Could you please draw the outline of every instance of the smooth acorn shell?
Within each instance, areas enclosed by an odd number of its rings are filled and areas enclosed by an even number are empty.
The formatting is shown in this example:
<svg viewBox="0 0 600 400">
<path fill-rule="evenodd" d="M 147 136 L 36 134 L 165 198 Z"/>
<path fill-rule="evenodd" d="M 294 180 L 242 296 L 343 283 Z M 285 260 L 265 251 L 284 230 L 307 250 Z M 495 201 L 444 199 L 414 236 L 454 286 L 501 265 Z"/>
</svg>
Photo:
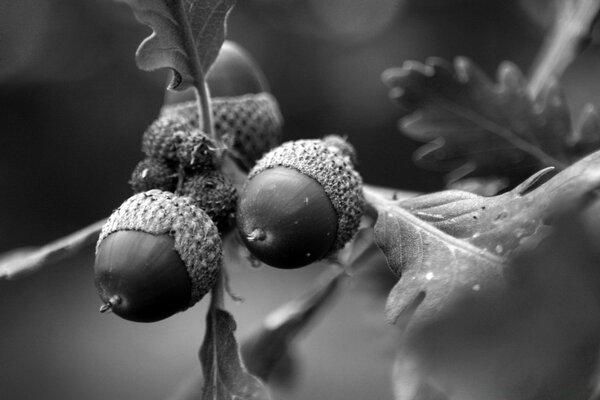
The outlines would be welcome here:
<svg viewBox="0 0 600 400">
<path fill-rule="evenodd" d="M 269 86 L 265 77 L 257 63 L 248 52 L 239 45 L 230 41 L 225 41 L 215 61 L 209 70 L 206 80 L 210 90 L 211 97 L 229 97 L 238 96 L 246 94 L 254 94 L 269 91 Z M 191 100 L 195 100 L 195 95 L 194 90 L 190 89 L 182 92 L 166 91 L 165 104 L 174 104 Z"/>
<path fill-rule="evenodd" d="M 316 180 L 293 169 L 285 167 L 275 167 L 263 171 L 251 178 L 246 185 L 240 197 L 237 214 L 237 223 L 241 238 L 253 256 L 268 265 L 279 268 L 289 269 L 302 267 L 323 258 L 331 249 L 335 241 L 337 228 L 337 214 L 322 187 Z"/>
<path fill-rule="evenodd" d="M 239 95 L 265 92 L 269 91 L 268 85 L 267 81 L 258 65 L 249 53 L 239 45 L 230 41 L 225 41 L 217 58 L 208 73 L 207 80 L 211 93 L 212 97 L 220 97 L 239 96 Z"/>
<path fill-rule="evenodd" d="M 190 302 L 191 282 L 184 264 L 174 248 L 174 239 L 167 235 L 156 235 L 139 231 L 125 230 L 111 233 L 100 244 L 97 250 L 95 266 L 95 283 L 102 301 L 106 304 L 112 303 L 111 311 L 125 319 L 138 322 L 152 322 L 164 319 L 187 308 Z"/>
</svg>

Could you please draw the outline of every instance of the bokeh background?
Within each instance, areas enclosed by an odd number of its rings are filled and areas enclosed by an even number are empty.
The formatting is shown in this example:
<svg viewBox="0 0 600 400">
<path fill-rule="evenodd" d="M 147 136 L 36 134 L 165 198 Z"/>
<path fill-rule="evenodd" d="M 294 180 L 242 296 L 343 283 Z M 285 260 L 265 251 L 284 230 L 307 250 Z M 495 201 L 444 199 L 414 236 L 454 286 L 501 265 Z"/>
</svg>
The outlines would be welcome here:
<svg viewBox="0 0 600 400">
<path fill-rule="evenodd" d="M 140 158 L 140 135 L 155 118 L 163 101 L 167 72 L 142 73 L 135 66 L 134 51 L 150 29 L 137 23 L 126 4 L 108 0 L 1 0 L 0 11 L 0 252 L 23 246 L 40 245 L 104 217 L 129 196 L 128 175 Z M 492 76 L 500 62 L 510 59 L 527 72 L 549 23 L 544 1 L 488 0 L 239 0 L 229 19 L 228 38 L 249 49 L 265 72 L 285 118 L 284 139 L 315 138 L 331 133 L 346 135 L 359 151 L 359 170 L 368 183 L 418 191 L 442 189 L 444 182 L 441 174 L 421 170 L 412 165 L 411 154 L 418 146 L 397 131 L 398 114 L 379 77 L 386 68 L 400 65 L 406 60 L 467 55 Z M 156 324 L 136 324 L 98 313 L 99 301 L 92 282 L 93 250 L 91 246 L 79 256 L 21 280 L 0 282 L 0 399 L 162 399 L 198 364 L 197 351 L 203 336 L 205 304 Z M 392 399 L 390 378 L 395 336 L 383 321 L 382 303 L 357 290 L 348 290 L 299 346 L 300 378 L 294 392 L 276 392 L 276 399 Z M 291 272 L 266 268 L 252 269 L 242 265 L 232 271 L 232 289 L 246 300 L 241 304 L 230 303 L 241 337 L 253 330 L 268 311 L 309 288 L 321 268 L 317 265 Z M 563 83 L 572 108 L 577 111 L 585 102 L 600 103 L 600 61 L 595 43 L 567 71 Z"/>
</svg>

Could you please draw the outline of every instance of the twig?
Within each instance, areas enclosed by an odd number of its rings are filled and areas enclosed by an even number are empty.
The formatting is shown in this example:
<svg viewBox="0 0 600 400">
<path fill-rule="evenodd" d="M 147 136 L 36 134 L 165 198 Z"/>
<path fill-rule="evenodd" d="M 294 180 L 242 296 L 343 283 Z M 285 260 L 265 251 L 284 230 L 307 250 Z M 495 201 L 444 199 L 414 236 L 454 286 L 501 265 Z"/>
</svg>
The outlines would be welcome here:
<svg viewBox="0 0 600 400">
<path fill-rule="evenodd" d="M 591 28 L 600 8 L 600 0 L 555 0 L 556 14 L 553 26 L 547 36 L 534 64 L 528 86 L 528 91 L 532 98 L 536 98 L 551 79 L 558 79 L 583 48 Z"/>
<path fill-rule="evenodd" d="M 5 279 L 7 280 L 21 277 L 37 271 L 46 266 L 51 265 L 75 255 L 83 248 L 87 245 L 96 241 L 102 226 L 107 219 L 103 219 L 57 240 L 40 247 L 16 249 L 0 255 L 0 280 Z M 380 198 L 390 199 L 390 200 L 407 198 L 416 196 L 418 193 L 409 191 L 405 191 L 382 187 L 377 186 L 365 185 L 365 189 L 378 194 Z M 240 171 L 235 179 L 236 184 L 241 185 L 241 180 L 244 175 Z M 234 167 L 230 170 L 237 171 Z"/>
<path fill-rule="evenodd" d="M 37 271 L 45 266 L 53 264 L 75 255 L 84 247 L 96 241 L 102 226 L 106 220 L 101 220 L 84 228 L 43 246 L 37 248 L 17 249 L 0 256 L 0 279 L 13 279 L 21 277 Z"/>
</svg>

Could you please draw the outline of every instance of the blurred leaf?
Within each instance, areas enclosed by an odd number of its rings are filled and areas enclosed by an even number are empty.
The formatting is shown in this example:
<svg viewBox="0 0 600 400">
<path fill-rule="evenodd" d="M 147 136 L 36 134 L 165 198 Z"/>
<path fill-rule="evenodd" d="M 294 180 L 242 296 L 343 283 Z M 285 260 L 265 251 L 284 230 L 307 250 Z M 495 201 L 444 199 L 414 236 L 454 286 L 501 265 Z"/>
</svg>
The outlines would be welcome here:
<svg viewBox="0 0 600 400">
<path fill-rule="evenodd" d="M 393 322 L 402 314 L 415 312 L 414 319 L 424 320 L 433 317 L 453 302 L 457 295 L 465 291 L 477 293 L 494 292 L 504 286 L 504 259 L 527 244 L 534 244 L 544 236 L 556 212 L 567 205 L 580 204 L 589 197 L 592 192 L 600 187 L 600 152 L 596 152 L 578 162 L 541 184 L 542 179 L 551 169 L 542 170 L 511 191 L 494 197 L 484 197 L 462 191 L 445 191 L 398 201 L 381 200 L 372 196 L 366 190 L 367 199 L 378 209 L 378 218 L 375 227 L 375 240 L 386 256 L 390 269 L 401 278 L 390 293 L 386 309 L 387 318 Z"/>
<path fill-rule="evenodd" d="M 173 78 L 169 86 L 170 89 L 184 90 L 192 86 L 199 87 L 204 84 L 204 80 L 209 69 L 217 56 L 225 36 L 225 21 L 236 0 L 120 0 L 129 4 L 138 20 L 152 28 L 154 32 L 142 42 L 136 51 L 136 58 L 139 69 L 148 71 L 164 68 L 171 68 L 173 72 Z"/>
<path fill-rule="evenodd" d="M 332 300 L 340 283 L 345 276 L 342 271 L 330 272 L 309 292 L 300 298 L 286 303 L 268 315 L 259 329 L 243 341 L 241 348 L 242 355 L 249 371 L 266 382 L 288 388 L 292 387 L 295 382 L 297 370 L 297 362 L 294 353 L 294 344 L 299 335 L 306 330 L 309 326 Z"/>
<path fill-rule="evenodd" d="M 451 181 L 446 188 L 453 190 L 460 190 L 469 192 L 483 196 L 492 196 L 497 194 L 501 191 L 509 186 L 508 180 L 504 178 L 492 177 L 487 178 L 467 178 L 456 181 Z"/>
<path fill-rule="evenodd" d="M 422 375 L 432 379 L 454 398 L 463 399 L 510 400 L 587 400 L 593 389 L 592 378 L 596 369 L 600 338 L 600 272 L 597 248 L 584 231 L 577 215 L 569 215 L 560 220 L 554 233 L 536 249 L 521 253 L 506 268 L 507 285 L 503 291 L 489 295 L 466 294 L 444 315 L 414 331 L 408 342 L 414 357 L 418 359 Z"/>
<path fill-rule="evenodd" d="M 448 400 L 447 396 L 436 388 L 428 381 L 428 377 L 424 375 L 420 369 L 418 360 L 413 353 L 406 351 L 405 345 L 401 345 L 396 355 L 392 371 L 392 379 L 394 395 L 394 400 Z"/>
<path fill-rule="evenodd" d="M 600 9 L 600 0 L 555 0 L 550 2 L 546 1 L 545 8 L 552 8 L 555 14 L 552 28 L 547 35 L 533 67 L 528 89 L 529 93 L 535 96 L 541 91 L 548 81 L 554 79 L 558 80 L 565 70 L 576 58 L 591 40 L 591 30 Z"/>
<path fill-rule="evenodd" d="M 259 379 L 247 372 L 241 360 L 237 342 L 234 336 L 236 324 L 232 316 L 227 312 L 219 308 L 215 308 L 207 314 L 207 328 L 204 340 L 200 350 L 200 358 L 205 382 L 202 392 L 202 400 L 221 400 L 270 399 L 269 395 L 266 389 Z"/>
<path fill-rule="evenodd" d="M 383 80 L 391 88 L 390 96 L 404 110 L 400 128 L 411 138 L 427 143 L 415 153 L 416 161 L 420 166 L 452 172 L 452 178 L 456 180 L 464 176 L 486 176 L 502 174 L 525 176 L 545 167 L 552 166 L 561 170 L 583 155 L 598 148 L 600 143 L 600 130 L 587 129 L 588 139 L 583 146 L 577 134 L 572 132 L 568 108 L 556 83 L 547 84 L 535 101 L 529 96 L 525 79 L 516 65 L 506 62 L 501 65 L 498 72 L 498 83 L 493 82 L 467 58 L 457 58 L 453 64 L 437 58 L 431 58 L 424 64 L 412 61 L 406 62 L 403 67 L 390 69 L 384 73 Z M 598 126 L 596 113 L 588 113 L 586 126 Z"/>
</svg>

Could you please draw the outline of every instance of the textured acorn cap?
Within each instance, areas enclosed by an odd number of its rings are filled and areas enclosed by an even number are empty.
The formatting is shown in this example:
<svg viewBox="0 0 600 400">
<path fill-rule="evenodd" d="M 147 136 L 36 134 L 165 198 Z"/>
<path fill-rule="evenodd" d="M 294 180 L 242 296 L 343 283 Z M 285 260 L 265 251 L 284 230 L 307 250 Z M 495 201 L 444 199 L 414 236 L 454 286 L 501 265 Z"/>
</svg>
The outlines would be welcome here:
<svg viewBox="0 0 600 400">
<path fill-rule="evenodd" d="M 281 142 L 281 136 L 282 118 L 277 101 L 270 93 L 247 94 L 239 96 L 215 98 L 212 99 L 212 106 L 215 130 L 223 137 L 229 137 L 233 139 L 233 150 L 242 158 L 242 162 L 247 166 L 251 166 L 265 153 Z M 197 106 L 195 101 L 164 106 L 161 112 L 161 116 L 180 117 L 195 127 L 199 127 Z"/>
<path fill-rule="evenodd" d="M 215 170 L 192 176 L 185 181 L 180 192 L 181 195 L 190 197 L 195 205 L 203 210 L 217 223 L 228 216 L 235 211 L 237 196 L 237 191 L 231 182 L 219 171 Z"/>
<path fill-rule="evenodd" d="M 192 204 L 190 198 L 177 196 L 172 193 L 158 190 L 151 190 L 134 195 L 126 200 L 118 209 L 113 212 L 103 227 L 96 248 L 96 252 L 104 239 L 112 233 L 124 230 L 140 231 L 156 235 L 168 235 L 174 239 L 174 250 L 178 253 L 186 268 L 191 281 L 191 294 L 189 307 L 193 305 L 201 299 L 211 289 L 215 282 L 222 255 L 222 242 L 215 224 L 205 212 Z"/>
<path fill-rule="evenodd" d="M 323 138 L 325 144 L 332 147 L 337 150 L 341 152 L 343 156 L 348 157 L 355 166 L 357 163 L 357 154 L 355 148 L 347 140 L 342 137 L 338 135 L 332 134 L 333 135 L 328 135 Z"/>
<path fill-rule="evenodd" d="M 175 190 L 177 182 L 177 172 L 171 168 L 164 162 L 156 159 L 146 158 L 137 164 L 133 171 L 129 182 L 134 193 L 138 193 L 153 189 L 158 189 L 172 192 Z"/>
<path fill-rule="evenodd" d="M 151 158 L 173 161 L 177 160 L 177 146 L 176 135 L 180 136 L 193 129 L 193 127 L 186 119 L 181 116 L 175 115 L 162 116 L 155 120 L 147 129 L 144 133 L 142 139 L 142 152 L 147 156 Z"/>
<path fill-rule="evenodd" d="M 357 231 L 364 208 L 364 199 L 362 191 L 362 179 L 351 163 L 349 158 L 342 155 L 340 151 L 329 146 L 323 140 L 299 140 L 285 143 L 266 154 L 249 173 L 248 180 L 267 169 L 281 166 L 294 169 L 314 179 L 322 186 L 325 193 L 331 202 L 337 214 L 338 222 L 336 238 L 330 253 L 343 247 L 354 235 Z"/>
<path fill-rule="evenodd" d="M 200 169 L 208 169 L 214 167 L 214 143 L 208 136 L 197 128 L 197 120 L 195 125 L 187 116 L 175 114 L 160 115 L 147 129 L 142 138 L 142 150 L 147 157 L 165 161 L 173 165 L 180 164 L 187 168 Z"/>
</svg>

